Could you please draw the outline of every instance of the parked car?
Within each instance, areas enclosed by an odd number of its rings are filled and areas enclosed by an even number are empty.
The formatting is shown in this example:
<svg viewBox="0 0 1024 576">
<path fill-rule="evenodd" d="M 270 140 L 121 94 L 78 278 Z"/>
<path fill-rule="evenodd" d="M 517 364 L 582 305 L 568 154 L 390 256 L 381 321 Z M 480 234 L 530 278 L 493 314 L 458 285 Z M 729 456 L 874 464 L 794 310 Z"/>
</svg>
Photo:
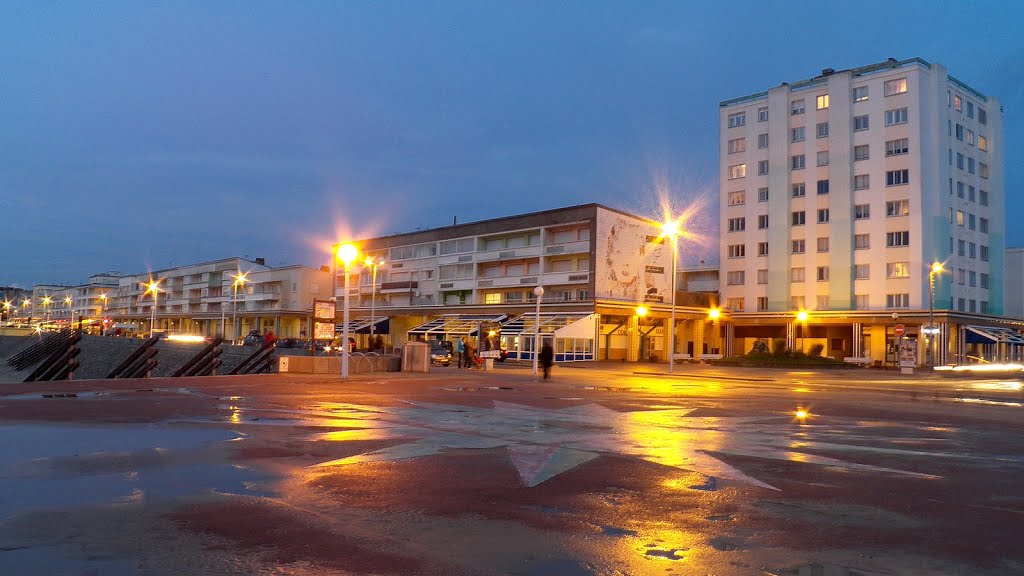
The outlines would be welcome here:
<svg viewBox="0 0 1024 576">
<path fill-rule="evenodd" d="M 430 344 L 430 352 L 431 364 L 436 364 L 444 366 L 450 366 L 452 359 L 452 352 L 439 341 L 432 341 Z"/>
<path fill-rule="evenodd" d="M 244 338 L 242 342 L 242 346 L 262 346 L 264 342 L 264 336 L 257 330 L 251 330 Z"/>
</svg>

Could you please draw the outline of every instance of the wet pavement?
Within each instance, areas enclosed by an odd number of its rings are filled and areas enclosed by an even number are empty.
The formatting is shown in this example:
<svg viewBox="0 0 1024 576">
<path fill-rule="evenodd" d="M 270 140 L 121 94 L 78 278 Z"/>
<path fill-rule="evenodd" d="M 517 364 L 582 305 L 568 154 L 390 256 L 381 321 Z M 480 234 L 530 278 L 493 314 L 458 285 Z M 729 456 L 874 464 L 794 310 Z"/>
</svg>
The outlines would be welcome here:
<svg viewBox="0 0 1024 576">
<path fill-rule="evenodd" d="M 913 377 L 872 370 L 798 372 L 681 366 L 673 376 L 651 367 L 610 364 L 589 368 L 558 368 L 552 381 L 537 381 L 528 369 L 468 370 L 437 368 L 429 375 L 395 374 L 361 375 L 345 382 L 330 377 L 278 375 L 0 385 L 0 565 L 2 574 L 314 574 L 561 575 L 622 574 L 811 575 L 1024 574 L 1024 549 L 1018 542 L 1024 523 L 1024 398 L 1020 382 Z"/>
</svg>

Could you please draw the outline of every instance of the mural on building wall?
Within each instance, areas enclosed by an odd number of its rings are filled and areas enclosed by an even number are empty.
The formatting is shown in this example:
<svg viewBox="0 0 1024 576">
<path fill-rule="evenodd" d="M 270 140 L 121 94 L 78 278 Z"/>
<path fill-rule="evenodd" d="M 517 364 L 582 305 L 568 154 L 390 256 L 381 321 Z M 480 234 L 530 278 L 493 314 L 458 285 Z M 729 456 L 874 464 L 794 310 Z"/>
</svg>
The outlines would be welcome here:
<svg viewBox="0 0 1024 576">
<path fill-rule="evenodd" d="M 667 302 L 670 287 L 671 259 L 671 244 L 658 238 L 660 230 L 649 223 L 620 214 L 607 211 L 599 211 L 597 224 L 595 292 L 597 297 L 638 302 Z"/>
</svg>

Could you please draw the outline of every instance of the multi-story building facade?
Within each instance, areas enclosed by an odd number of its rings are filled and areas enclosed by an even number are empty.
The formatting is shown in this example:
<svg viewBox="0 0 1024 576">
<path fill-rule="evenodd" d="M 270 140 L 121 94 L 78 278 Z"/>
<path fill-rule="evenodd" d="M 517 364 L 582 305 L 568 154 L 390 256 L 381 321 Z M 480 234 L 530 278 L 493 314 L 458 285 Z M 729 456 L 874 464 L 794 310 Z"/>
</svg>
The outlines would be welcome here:
<svg viewBox="0 0 1024 576">
<path fill-rule="evenodd" d="M 587 359 L 613 359 L 666 358 L 671 304 L 671 244 L 660 237 L 660 223 L 593 203 L 577 206 L 357 241 L 362 256 L 350 269 L 350 295 L 353 313 L 365 318 L 373 312 L 390 320 L 390 334 L 395 344 L 420 335 L 450 338 L 465 335 L 454 328 L 418 329 L 445 314 L 511 319 L 524 316 L 524 334 L 531 334 L 530 317 L 537 312 L 536 287 L 543 287 L 540 312 L 576 320 L 576 328 L 559 327 L 562 334 L 574 333 L 572 345 L 585 347 Z M 677 306 L 676 351 L 703 353 L 719 346 L 709 338 L 713 331 L 705 322 L 711 297 Z M 339 301 L 344 295 L 344 269 L 339 269 L 336 284 Z M 359 264 L 365 256 L 384 265 L 375 266 Z M 516 344 L 514 339 L 506 342 L 511 350 Z M 556 341 L 556 354 L 564 343 Z M 518 341 L 526 347 L 529 338 Z"/>
<path fill-rule="evenodd" d="M 842 71 L 823 70 L 821 75 L 720 103 L 721 298 L 732 316 L 737 346 L 748 347 L 750 338 L 785 337 L 792 347 L 801 330 L 825 346 L 827 354 L 882 357 L 892 341 L 894 324 L 904 323 L 908 338 L 921 335 L 937 311 L 936 361 L 963 351 L 963 327 L 1003 313 L 1003 257 L 1005 231 L 1001 108 L 999 102 L 949 75 L 944 67 L 918 59 L 890 61 Z M 800 310 L 810 313 L 809 328 L 792 320 Z M 935 262 L 943 267 L 937 274 L 930 272 Z"/>
</svg>

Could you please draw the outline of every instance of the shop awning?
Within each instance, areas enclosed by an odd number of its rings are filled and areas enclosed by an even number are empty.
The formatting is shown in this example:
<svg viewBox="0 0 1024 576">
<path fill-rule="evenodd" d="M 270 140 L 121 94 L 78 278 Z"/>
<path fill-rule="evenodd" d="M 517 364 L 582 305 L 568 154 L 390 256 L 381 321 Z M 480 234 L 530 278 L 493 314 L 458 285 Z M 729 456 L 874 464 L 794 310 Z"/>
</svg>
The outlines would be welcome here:
<svg viewBox="0 0 1024 576">
<path fill-rule="evenodd" d="M 965 332 L 965 342 L 972 344 L 1001 344 L 1024 345 L 1024 335 L 1010 329 L 1001 327 L 979 326 L 974 326 L 968 325 L 964 326 Z"/>
<path fill-rule="evenodd" d="M 480 322 L 504 322 L 509 316 L 504 314 L 498 315 L 447 314 L 420 325 L 408 332 L 409 337 L 422 336 L 427 340 L 447 335 L 449 337 L 466 336 L 475 336 Z"/>
<path fill-rule="evenodd" d="M 550 334 L 558 337 L 569 338 L 594 338 L 597 319 L 597 314 L 580 313 L 540 313 L 540 334 Z M 536 332 L 537 314 L 528 313 L 520 316 L 503 325 L 501 331 L 502 336 L 514 336 L 522 334 L 532 334 Z"/>
<path fill-rule="evenodd" d="M 359 317 L 351 318 L 349 322 L 349 332 L 353 334 L 370 334 L 370 328 L 374 325 L 373 334 L 388 334 L 390 330 L 390 318 L 386 316 L 376 316 L 372 318 L 369 316 L 361 316 Z M 342 334 L 344 330 L 344 323 L 338 323 L 336 326 L 336 334 Z"/>
</svg>

